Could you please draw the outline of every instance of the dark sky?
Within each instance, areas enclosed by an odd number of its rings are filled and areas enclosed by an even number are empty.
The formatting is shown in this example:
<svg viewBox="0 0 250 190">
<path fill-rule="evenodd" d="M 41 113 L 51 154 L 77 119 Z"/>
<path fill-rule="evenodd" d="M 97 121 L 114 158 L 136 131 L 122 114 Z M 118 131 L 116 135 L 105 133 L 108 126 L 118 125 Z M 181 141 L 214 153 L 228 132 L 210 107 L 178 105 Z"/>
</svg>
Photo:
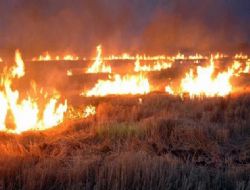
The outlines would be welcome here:
<svg viewBox="0 0 250 190">
<path fill-rule="evenodd" d="M 197 51 L 206 52 L 219 50 L 228 52 L 233 51 L 249 51 L 250 47 L 250 0 L 0 0 L 0 53 L 5 54 L 19 48 L 28 55 L 35 55 L 47 50 L 54 53 L 67 52 L 73 52 L 82 55 L 95 51 L 95 46 L 101 43 L 107 53 L 118 53 L 124 51 L 156 53 L 163 53 L 179 51 L 189 52 L 190 51 Z"/>
</svg>

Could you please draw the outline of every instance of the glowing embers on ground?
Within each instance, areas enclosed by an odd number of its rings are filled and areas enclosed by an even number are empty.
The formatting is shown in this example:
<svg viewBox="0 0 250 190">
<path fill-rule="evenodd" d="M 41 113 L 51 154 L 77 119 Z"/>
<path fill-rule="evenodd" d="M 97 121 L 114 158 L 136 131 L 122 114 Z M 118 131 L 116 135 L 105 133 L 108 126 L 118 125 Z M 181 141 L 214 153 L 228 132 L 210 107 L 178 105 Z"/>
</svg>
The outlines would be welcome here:
<svg viewBox="0 0 250 190">
<path fill-rule="evenodd" d="M 145 72 L 154 71 L 160 71 L 166 69 L 168 69 L 172 67 L 172 63 L 168 63 L 164 61 L 159 61 L 159 60 L 154 62 L 153 65 L 141 65 L 140 60 L 140 59 L 138 56 L 137 59 L 135 63 L 134 70 L 136 72 L 141 72 L 141 71 Z"/>
<path fill-rule="evenodd" d="M 205 96 L 209 97 L 216 96 L 224 96 L 229 94 L 232 90 L 232 86 L 230 82 L 230 78 L 231 78 L 233 74 L 233 70 L 232 69 L 228 69 L 228 71 L 218 73 L 217 76 L 213 77 L 214 73 L 215 75 L 215 70 L 214 61 L 212 57 L 210 60 L 210 65 L 206 67 L 197 66 L 197 75 L 194 75 L 194 73 L 192 69 L 187 73 L 184 79 L 182 79 L 181 84 L 181 88 L 182 92 L 188 92 L 191 97 L 198 96 Z"/>
<path fill-rule="evenodd" d="M 111 68 L 110 66 L 106 66 L 104 62 L 103 63 L 102 54 L 102 48 L 100 44 L 98 47 L 97 45 L 97 55 L 95 59 L 95 61 L 91 67 L 87 69 L 87 73 L 111 73 Z"/>
<path fill-rule="evenodd" d="M 80 95 L 87 96 L 99 96 L 114 95 L 133 94 L 131 95 L 138 94 L 146 94 L 150 92 L 150 87 L 148 79 L 143 75 L 142 74 L 136 75 L 126 75 L 122 77 L 120 75 L 116 74 L 117 75 L 114 75 L 112 79 L 106 80 L 98 80 L 97 84 L 90 90 L 86 92 L 84 92 Z"/>
<path fill-rule="evenodd" d="M 25 72 L 24 63 L 19 52 L 20 51 L 16 51 L 15 61 L 16 65 L 10 68 L 5 68 L 1 75 L 0 82 L 1 89 L 0 94 L 0 131 L 15 133 L 19 133 L 30 130 L 42 130 L 50 128 L 57 125 L 63 121 L 64 115 L 67 109 L 67 100 L 63 103 L 58 103 L 60 96 L 58 93 L 54 92 L 49 96 L 49 92 L 44 92 L 43 89 L 38 90 L 33 82 L 32 85 L 32 93 L 25 95 L 25 98 L 22 98 L 21 93 L 17 90 L 13 90 L 12 85 L 13 79 L 18 79 L 24 76 Z"/>
</svg>

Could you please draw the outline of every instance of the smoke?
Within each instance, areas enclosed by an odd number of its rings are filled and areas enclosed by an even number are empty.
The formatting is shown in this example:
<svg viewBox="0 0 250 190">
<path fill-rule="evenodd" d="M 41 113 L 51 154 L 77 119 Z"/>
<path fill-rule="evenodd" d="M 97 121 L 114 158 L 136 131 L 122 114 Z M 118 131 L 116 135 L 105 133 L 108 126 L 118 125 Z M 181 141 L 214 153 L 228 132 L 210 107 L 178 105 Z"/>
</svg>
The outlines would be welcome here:
<svg viewBox="0 0 250 190">
<path fill-rule="evenodd" d="M 249 51 L 250 35 L 250 28 L 249 24 L 250 14 L 250 2 L 247 0 L 206 0 L 202 1 L 198 0 L 154 0 L 137 1 L 135 0 L 83 0 L 42 0 L 6 0 L 0 2 L 0 54 L 8 54 L 18 47 L 24 52 L 26 56 L 33 56 L 45 51 L 49 51 L 53 53 L 73 52 L 83 56 L 95 52 L 95 45 L 102 44 L 106 53 L 118 53 L 124 51 L 156 53 L 163 53 L 181 51 Z"/>
</svg>

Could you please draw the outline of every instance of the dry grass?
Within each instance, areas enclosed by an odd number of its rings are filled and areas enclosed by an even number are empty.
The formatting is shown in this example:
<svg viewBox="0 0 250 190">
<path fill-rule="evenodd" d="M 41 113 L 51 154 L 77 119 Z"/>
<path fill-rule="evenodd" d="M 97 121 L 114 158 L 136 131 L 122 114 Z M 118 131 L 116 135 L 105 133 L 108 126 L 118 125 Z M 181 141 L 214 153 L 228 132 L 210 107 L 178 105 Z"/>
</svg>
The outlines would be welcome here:
<svg viewBox="0 0 250 190">
<path fill-rule="evenodd" d="M 73 123 L 69 122 L 58 128 L 43 132 L 30 132 L 20 135 L 0 134 L 0 150 L 1 154 L 0 161 L 0 189 L 32 189 L 36 190 L 45 189 L 250 189 L 250 95 L 244 95 L 237 97 L 183 100 L 179 98 L 156 94 L 141 96 L 143 103 L 138 102 L 138 97 L 114 97 L 96 101 L 97 115 L 91 118 L 77 121 Z"/>
</svg>

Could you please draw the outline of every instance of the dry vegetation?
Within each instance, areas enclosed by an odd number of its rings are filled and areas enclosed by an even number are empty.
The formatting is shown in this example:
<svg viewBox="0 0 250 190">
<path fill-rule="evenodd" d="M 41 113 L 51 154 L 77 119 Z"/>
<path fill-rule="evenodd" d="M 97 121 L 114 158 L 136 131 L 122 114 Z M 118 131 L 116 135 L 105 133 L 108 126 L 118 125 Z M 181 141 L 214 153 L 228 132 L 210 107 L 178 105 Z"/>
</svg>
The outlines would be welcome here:
<svg viewBox="0 0 250 190">
<path fill-rule="evenodd" d="M 97 106 L 97 114 L 90 118 L 72 122 L 68 122 L 58 128 L 43 132 L 30 132 L 20 135 L 0 134 L 0 149 L 1 153 L 0 162 L 0 170 L 1 174 L 0 189 L 28 189 L 32 190 L 51 189 L 171 189 L 250 189 L 250 95 L 244 95 L 235 97 L 183 100 L 179 98 L 158 94 L 149 94 L 151 95 L 137 97 L 120 96 L 91 100 L 91 103 Z M 138 101 L 140 97 L 142 101 Z"/>
</svg>

